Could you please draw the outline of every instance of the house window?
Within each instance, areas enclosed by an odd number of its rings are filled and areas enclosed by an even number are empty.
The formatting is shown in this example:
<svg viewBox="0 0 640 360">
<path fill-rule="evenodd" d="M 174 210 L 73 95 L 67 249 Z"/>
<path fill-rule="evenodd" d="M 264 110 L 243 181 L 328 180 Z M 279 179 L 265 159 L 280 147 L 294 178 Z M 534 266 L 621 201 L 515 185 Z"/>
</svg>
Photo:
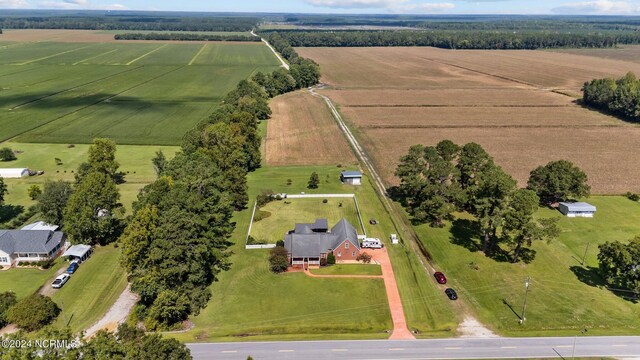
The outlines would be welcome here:
<svg viewBox="0 0 640 360">
<path fill-rule="evenodd" d="M 8 263 L 9 262 L 7 257 L 0 257 L 0 262 L 4 263 Z"/>
<path fill-rule="evenodd" d="M 341 251 L 338 251 L 338 255 L 336 256 L 341 257 Z"/>
<path fill-rule="evenodd" d="M 348 249 L 349 247 L 349 242 L 346 242 L 345 245 L 345 249 Z"/>
<path fill-rule="evenodd" d="M 352 257 L 355 257 L 356 256 L 356 252 L 354 252 L 356 251 L 352 252 Z"/>
</svg>

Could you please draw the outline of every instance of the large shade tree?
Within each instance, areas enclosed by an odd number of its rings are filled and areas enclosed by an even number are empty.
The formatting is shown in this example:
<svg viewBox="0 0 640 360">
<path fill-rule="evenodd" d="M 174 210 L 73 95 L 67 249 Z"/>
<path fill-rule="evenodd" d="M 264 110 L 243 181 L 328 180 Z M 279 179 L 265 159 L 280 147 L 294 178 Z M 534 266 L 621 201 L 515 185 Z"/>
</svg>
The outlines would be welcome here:
<svg viewBox="0 0 640 360">
<path fill-rule="evenodd" d="M 536 192 L 543 203 L 550 203 L 572 199 L 588 197 L 591 189 L 587 182 L 587 175 L 579 168 L 569 161 L 565 160 L 559 160 L 550 162 L 544 166 L 540 166 L 531 171 L 528 183 L 528 188 Z"/>
</svg>

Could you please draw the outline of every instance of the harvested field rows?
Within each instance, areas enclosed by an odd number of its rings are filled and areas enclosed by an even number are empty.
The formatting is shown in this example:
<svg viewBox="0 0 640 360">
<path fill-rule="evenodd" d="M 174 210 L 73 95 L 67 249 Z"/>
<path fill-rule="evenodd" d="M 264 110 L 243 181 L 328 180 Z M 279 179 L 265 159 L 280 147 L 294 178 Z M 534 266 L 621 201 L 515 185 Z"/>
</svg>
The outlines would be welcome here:
<svg viewBox="0 0 640 360">
<path fill-rule="evenodd" d="M 637 159 L 633 154 L 640 146 L 640 128 L 635 127 L 613 128 L 554 128 L 533 129 L 505 128 L 490 128 L 406 129 L 366 129 L 364 139 L 375 160 L 377 166 L 389 183 L 398 183 L 393 175 L 400 156 L 404 155 L 410 146 L 417 143 L 428 144 L 435 144 L 443 139 L 449 139 L 460 144 L 474 141 L 483 146 L 507 172 L 516 178 L 521 186 L 526 185 L 530 170 L 539 165 L 543 165 L 552 160 L 568 159 L 574 162 L 588 174 L 590 186 L 598 193 L 620 193 L 624 191 L 640 191 L 638 163 Z"/>
<path fill-rule="evenodd" d="M 640 146 L 639 127 L 582 107 L 575 102 L 576 98 L 565 94 L 578 96 L 582 83 L 596 77 L 618 76 L 630 71 L 640 72 L 640 63 L 544 51 L 457 51 L 429 48 L 300 48 L 299 53 L 319 62 L 323 70 L 323 81 L 330 86 L 320 91 L 333 99 L 348 122 L 353 127 L 388 183 L 398 183 L 393 174 L 400 157 L 414 144 L 434 145 L 445 138 L 460 143 L 477 142 L 484 146 L 498 162 L 524 185 L 532 168 L 552 160 L 567 159 L 576 163 L 587 172 L 594 193 L 613 194 L 640 190 L 640 183 L 634 180 L 640 177 L 640 169 L 634 159 L 634 150 Z"/>
<path fill-rule="evenodd" d="M 589 111 L 573 106 L 564 107 L 364 107 L 360 108 L 352 107 L 346 107 L 341 110 L 342 114 L 351 122 L 359 128 L 418 128 L 467 127 L 471 128 L 494 127 L 529 127 L 533 128 L 544 127 L 626 126 L 614 118 L 602 115 L 594 111 Z"/>
<path fill-rule="evenodd" d="M 628 46 L 623 46 L 619 48 L 609 49 L 567 49 L 553 50 L 554 52 L 558 52 L 576 55 L 588 56 L 593 57 L 607 59 L 612 59 L 640 63 L 640 45 L 630 45 Z"/>
<path fill-rule="evenodd" d="M 520 106 L 573 106 L 573 99 L 563 95 L 547 91 L 526 89 L 508 88 L 493 88 L 465 89 L 454 88 L 448 89 L 429 90 L 425 89 L 417 90 L 367 90 L 355 89 L 347 91 L 326 89 L 322 92 L 344 107 L 371 106 L 511 106 L 515 107 Z"/>
<path fill-rule="evenodd" d="M 272 118 L 268 121 L 267 134 L 265 141 L 266 162 L 270 165 L 301 165 L 346 164 L 355 162 L 355 158 L 346 140 L 340 131 L 322 99 L 301 91 L 280 96 L 271 101 L 270 105 L 273 111 Z"/>
</svg>

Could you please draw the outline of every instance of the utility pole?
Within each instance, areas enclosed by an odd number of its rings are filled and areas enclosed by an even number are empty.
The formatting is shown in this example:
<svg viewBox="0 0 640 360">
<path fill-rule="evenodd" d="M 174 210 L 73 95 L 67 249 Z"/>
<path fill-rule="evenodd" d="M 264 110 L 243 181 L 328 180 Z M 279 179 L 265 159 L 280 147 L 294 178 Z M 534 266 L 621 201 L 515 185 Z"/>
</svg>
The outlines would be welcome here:
<svg viewBox="0 0 640 360">
<path fill-rule="evenodd" d="M 581 265 L 584 266 L 586 258 L 587 253 L 589 248 L 590 242 L 588 242 L 586 246 L 584 254 L 582 258 Z"/>
<path fill-rule="evenodd" d="M 532 278 L 528 277 L 525 281 L 525 294 L 523 306 L 522 315 L 520 320 L 520 324 L 524 324 L 524 323 L 526 319 L 526 310 L 528 294 L 530 285 L 531 285 L 531 279 Z"/>
<path fill-rule="evenodd" d="M 574 360 L 575 354 L 576 343 L 577 341 L 578 335 L 583 334 L 585 334 L 587 331 L 586 327 L 585 329 L 580 330 L 580 333 L 575 335 L 574 340 L 572 354 L 572 360 Z"/>
</svg>

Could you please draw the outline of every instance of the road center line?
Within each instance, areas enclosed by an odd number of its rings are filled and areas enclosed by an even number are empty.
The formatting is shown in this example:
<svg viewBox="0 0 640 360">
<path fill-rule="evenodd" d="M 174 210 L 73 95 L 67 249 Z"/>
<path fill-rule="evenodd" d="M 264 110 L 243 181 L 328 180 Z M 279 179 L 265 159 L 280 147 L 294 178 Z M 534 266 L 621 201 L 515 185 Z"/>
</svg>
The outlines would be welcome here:
<svg viewBox="0 0 640 360">
<path fill-rule="evenodd" d="M 502 346 L 501 349 L 515 349 L 518 347 L 514 346 Z"/>
<path fill-rule="evenodd" d="M 391 351 L 403 351 L 406 349 L 402 348 L 391 348 L 387 350 Z"/>
<path fill-rule="evenodd" d="M 445 350 L 459 350 L 463 348 L 460 347 L 445 347 Z"/>
<path fill-rule="evenodd" d="M 288 353 L 296 351 L 294 350 L 280 350 L 277 352 L 284 353 Z"/>
<path fill-rule="evenodd" d="M 237 351 L 235 350 L 223 350 L 225 351 L 221 351 L 221 353 L 237 353 Z"/>
<path fill-rule="evenodd" d="M 333 349 L 330 351 L 335 352 L 346 352 L 349 350 L 347 349 Z"/>
<path fill-rule="evenodd" d="M 614 344 L 610 346 L 617 347 L 625 347 L 628 345 L 624 344 Z"/>
</svg>

